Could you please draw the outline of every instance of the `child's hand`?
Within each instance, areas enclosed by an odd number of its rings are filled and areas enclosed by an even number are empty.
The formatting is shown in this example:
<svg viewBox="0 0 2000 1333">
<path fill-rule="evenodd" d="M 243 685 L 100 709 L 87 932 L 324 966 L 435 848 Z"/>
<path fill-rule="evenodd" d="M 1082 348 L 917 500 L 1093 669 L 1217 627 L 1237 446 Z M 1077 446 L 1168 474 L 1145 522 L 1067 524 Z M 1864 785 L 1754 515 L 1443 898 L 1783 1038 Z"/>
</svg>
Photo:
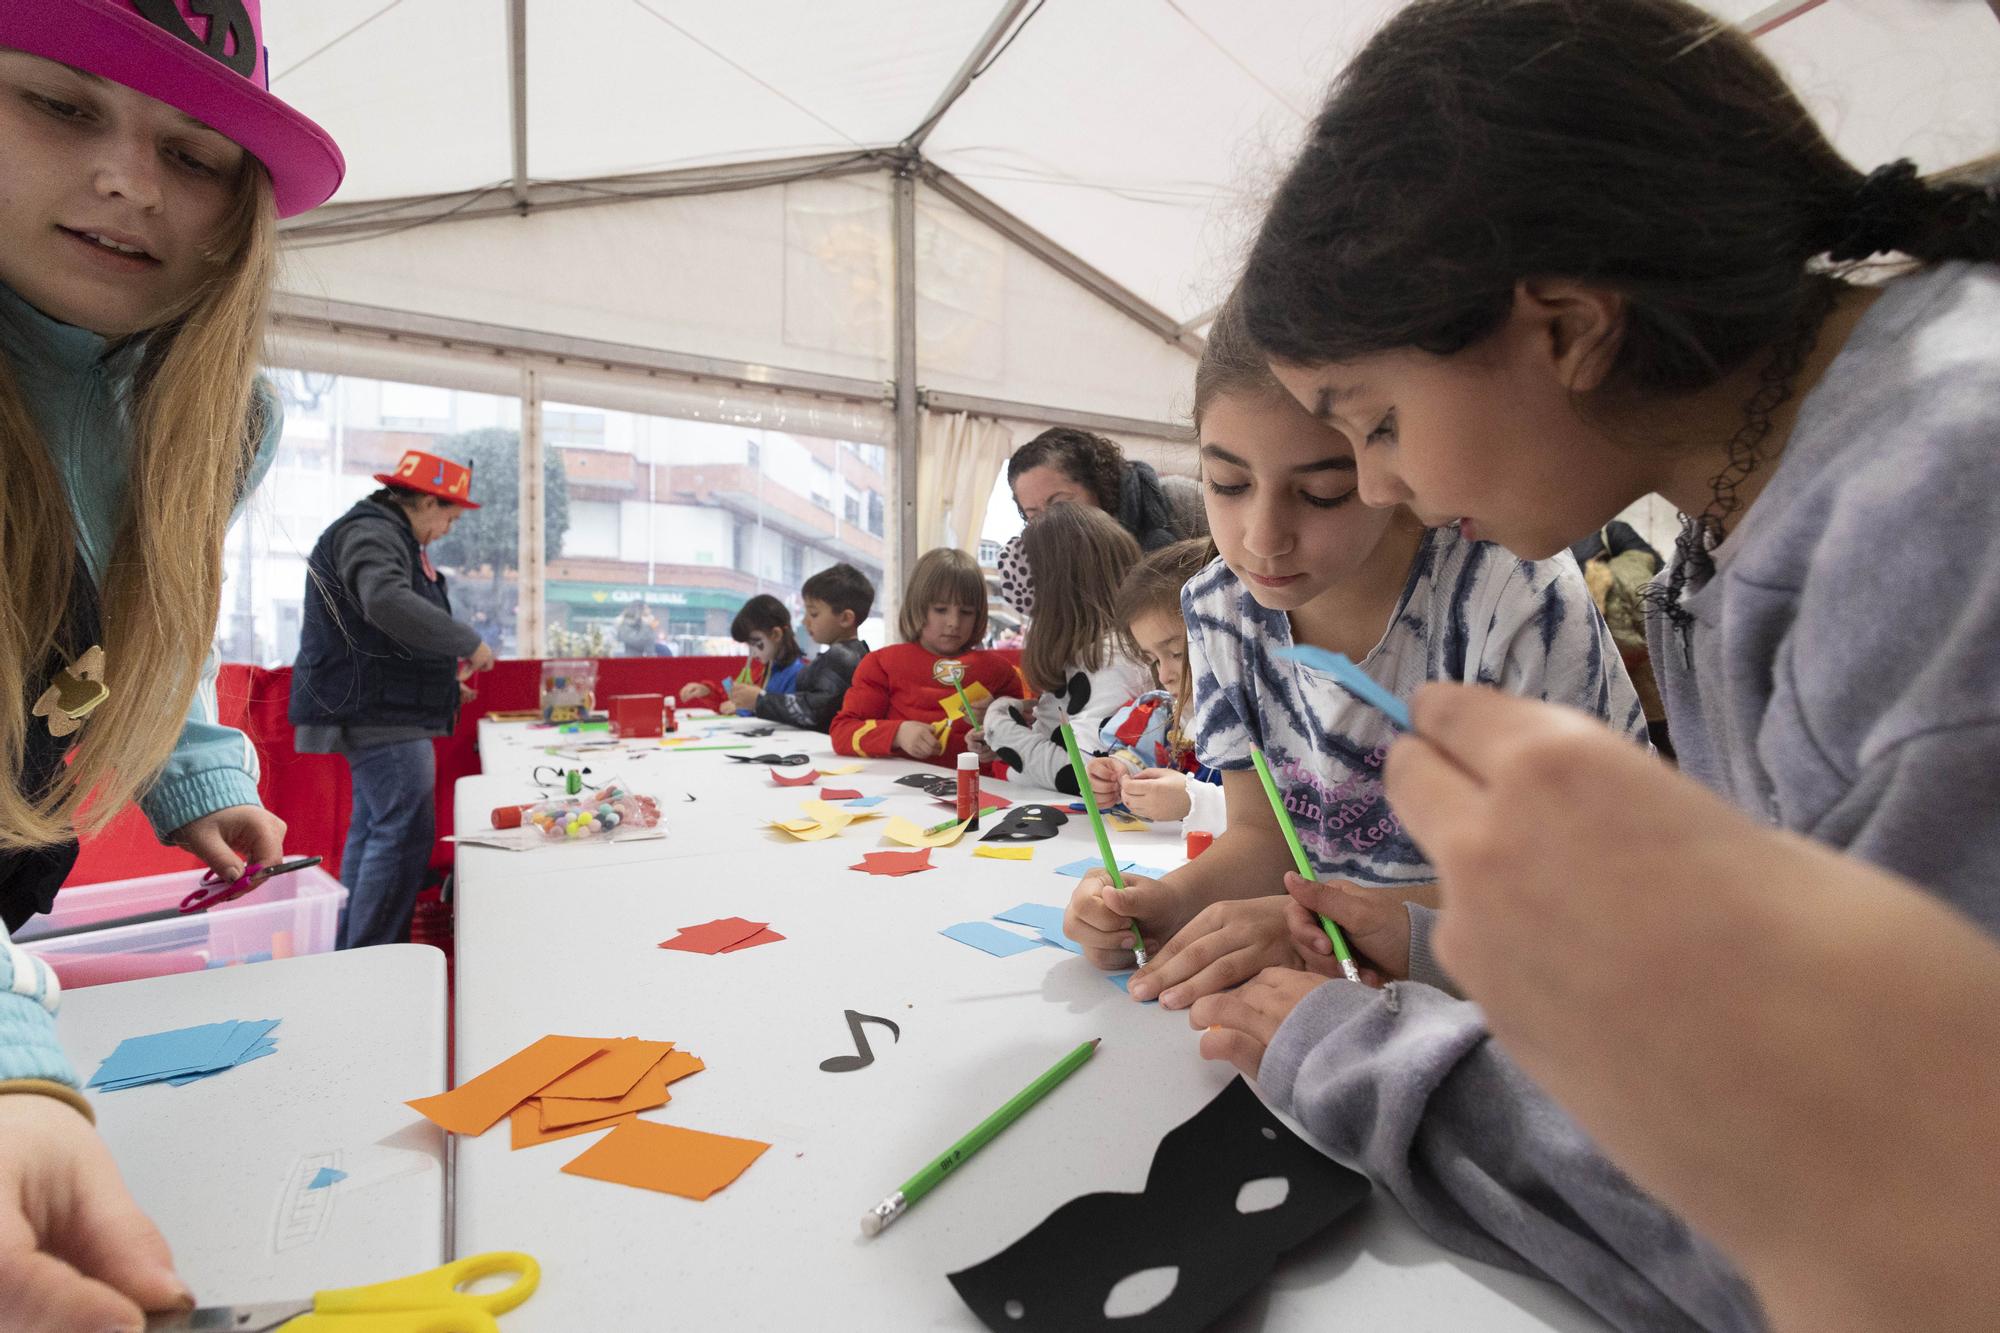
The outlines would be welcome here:
<svg viewBox="0 0 2000 1333">
<path fill-rule="evenodd" d="M 79 1112 L 55 1098 L 31 1092 L 0 1093 L 0 1290 L 0 1328 L 68 1329 L 141 1328 L 143 1311 L 192 1310 L 195 1301 L 177 1276 L 167 1243 L 131 1197 L 101 1137 Z"/>
<path fill-rule="evenodd" d="M 1413 899 L 1423 902 L 1429 895 L 1382 888 L 1366 888 L 1342 881 L 1315 882 L 1288 871 L 1285 877 L 1287 928 L 1292 948 L 1303 958 L 1302 966 L 1328 977 L 1343 975 L 1317 914 L 1329 916 L 1344 934 L 1366 981 L 1374 985 L 1408 978 L 1411 930 L 1405 903 Z"/>
<path fill-rule="evenodd" d="M 1121 799 L 1121 784 L 1127 772 L 1126 766 L 1119 760 L 1111 756 L 1086 757 L 1085 768 L 1096 800 L 1101 809 L 1118 803 Z"/>
<path fill-rule="evenodd" d="M 1186 789 L 1187 777 L 1169 769 L 1151 768 L 1125 778 L 1121 786 L 1122 800 L 1135 814 L 1150 820 L 1176 821 L 1185 818 L 1191 809 L 1191 800 Z"/>
<path fill-rule="evenodd" d="M 896 733 L 896 747 L 912 758 L 925 759 L 941 755 L 943 748 L 935 731 L 927 724 L 914 721 L 904 721 L 898 725 Z"/>
<path fill-rule="evenodd" d="M 765 691 L 762 687 L 748 682 L 737 681 L 730 685 L 728 697 L 731 705 L 736 709 L 746 711 L 754 710 L 756 703 Z"/>
<path fill-rule="evenodd" d="M 1122 970 L 1135 962 L 1131 929 L 1136 920 L 1150 950 L 1171 938 L 1195 912 L 1180 890 L 1166 882 L 1133 875 L 1125 875 L 1126 889 L 1115 889 L 1102 868 L 1087 872 L 1076 889 L 1065 913 L 1064 934 L 1083 947 L 1084 956 L 1104 970 Z"/>
<path fill-rule="evenodd" d="M 1300 968 L 1303 964 L 1287 931 L 1287 908 L 1296 906 L 1281 894 L 1215 903 L 1203 908 L 1129 980 L 1128 987 L 1133 1000 L 1158 999 L 1164 1009 L 1183 1009 L 1205 996 L 1234 987 L 1269 967 Z"/>
<path fill-rule="evenodd" d="M 1299 1002 L 1321 985 L 1334 984 L 1317 975 L 1286 968 L 1268 968 L 1243 986 L 1199 999 L 1189 1012 L 1191 1027 L 1205 1030 L 1200 1042 L 1200 1054 L 1206 1059 L 1227 1060 L 1246 1076 L 1255 1080 L 1269 1044 Z"/>
<path fill-rule="evenodd" d="M 682 703 L 689 703 L 708 698 L 714 693 L 709 685 L 699 682 L 694 682 L 683 686 L 679 693 L 679 698 Z"/>
<path fill-rule="evenodd" d="M 982 766 L 999 762 L 997 754 L 988 745 L 983 730 L 976 729 L 967 733 L 966 744 L 978 757 Z"/>
<path fill-rule="evenodd" d="M 997 697 L 991 695 L 972 701 L 968 695 L 969 706 L 967 710 L 969 723 L 975 727 L 983 727 L 983 721 L 986 713 L 995 701 Z"/>
</svg>

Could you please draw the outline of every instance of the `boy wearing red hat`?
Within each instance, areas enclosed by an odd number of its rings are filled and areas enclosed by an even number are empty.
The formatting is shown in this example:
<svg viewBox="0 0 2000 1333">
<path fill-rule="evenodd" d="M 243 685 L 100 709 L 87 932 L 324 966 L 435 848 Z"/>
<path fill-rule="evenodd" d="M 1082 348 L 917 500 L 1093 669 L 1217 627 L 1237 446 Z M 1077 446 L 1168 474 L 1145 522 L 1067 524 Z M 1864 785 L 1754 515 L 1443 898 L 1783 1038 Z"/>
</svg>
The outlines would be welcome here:
<svg viewBox="0 0 2000 1333">
<path fill-rule="evenodd" d="M 455 729 L 464 677 L 493 665 L 493 653 L 473 628 L 452 618 L 445 577 L 433 568 L 424 548 L 448 532 L 463 512 L 473 508 L 470 469 L 422 450 L 406 451 L 394 472 L 375 476 L 384 487 L 358 502 L 322 534 L 309 558 L 300 646 L 292 680 L 289 711 L 300 753 L 339 753 L 347 759 L 352 779 L 352 812 L 340 875 L 350 894 L 337 938 L 338 949 L 397 942 L 406 937 L 435 835 L 433 739 Z"/>
</svg>

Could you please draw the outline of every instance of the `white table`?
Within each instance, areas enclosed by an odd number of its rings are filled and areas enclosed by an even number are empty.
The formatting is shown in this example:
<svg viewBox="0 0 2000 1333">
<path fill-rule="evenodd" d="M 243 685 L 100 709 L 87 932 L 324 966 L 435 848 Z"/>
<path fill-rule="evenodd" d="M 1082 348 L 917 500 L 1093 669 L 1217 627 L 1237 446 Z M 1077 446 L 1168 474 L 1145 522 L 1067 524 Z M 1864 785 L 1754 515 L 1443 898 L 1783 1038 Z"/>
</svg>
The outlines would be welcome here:
<svg viewBox="0 0 2000 1333">
<path fill-rule="evenodd" d="M 708 1070 L 674 1086 L 673 1104 L 645 1118 L 772 1144 L 742 1178 L 704 1203 L 563 1175 L 559 1168 L 595 1141 L 586 1135 L 512 1153 L 505 1127 L 460 1144 L 457 1194 L 459 1251 L 524 1248 L 544 1263 L 542 1293 L 509 1318 L 521 1332 L 646 1325 L 729 1328 L 978 1328 L 944 1275 L 996 1254 L 1070 1198 L 1095 1189 L 1139 1190 L 1158 1140 L 1223 1088 L 1233 1071 L 1199 1059 L 1185 1016 L 1133 1003 L 1083 959 L 1049 947 L 998 960 L 935 933 L 1027 901 L 1063 904 L 1075 882 L 1052 872 L 1095 849 L 1082 815 L 1024 864 L 972 858 L 973 840 L 931 854 L 939 869 L 891 880 L 846 869 L 883 842 L 865 823 L 830 841 L 796 845 L 752 826 L 792 814 L 811 791 L 773 788 L 765 772 L 709 754 L 671 760 L 699 776 L 700 820 L 677 820 L 668 840 L 595 849 L 563 847 L 523 854 L 459 851 L 457 1069 L 468 1077 L 548 1032 L 669 1039 L 702 1057 Z M 1601 1329 L 1603 1324 L 1559 1289 L 1451 1254 L 1427 1240 L 1380 1191 L 1369 1204 L 1293 1254 L 1225 1326 L 1291 1328 L 1390 1324 L 1399 1330 Z M 862 1240 L 860 1214 L 1080 1040 L 1104 1037 L 1099 1055 L 880 1238 Z M 731 955 L 697 956 L 654 948 L 679 927 L 730 915 L 769 921 L 787 940 Z M 877 760 L 837 784 L 893 796 L 881 809 L 934 824 L 945 809 L 892 779 L 938 767 Z M 855 1073 L 825 1074 L 818 1062 L 851 1051 L 844 1009 L 894 1019 L 901 1041 L 868 1025 L 876 1063 Z M 1160 867 L 1178 864 L 1176 834 L 1113 835 L 1117 852 Z M 824 737 L 775 744 L 834 764 Z M 1036 796 L 1016 782 L 993 788 L 1017 803 Z"/>
<path fill-rule="evenodd" d="M 125 1037 L 232 1019 L 278 1018 L 275 1054 L 180 1088 L 160 1084 L 90 1096 L 103 1134 L 137 1202 L 164 1231 L 181 1274 L 204 1303 L 270 1301 L 297 1297 L 320 1289 L 381 1281 L 437 1265 L 449 1257 L 446 1136 L 401 1103 L 442 1090 L 445 1071 L 445 973 L 443 955 L 428 946 L 394 945 L 66 991 L 57 1024 L 64 1047 L 85 1080 Z M 323 1166 L 345 1171 L 347 1178 L 317 1191 L 305 1188 Z"/>
</svg>

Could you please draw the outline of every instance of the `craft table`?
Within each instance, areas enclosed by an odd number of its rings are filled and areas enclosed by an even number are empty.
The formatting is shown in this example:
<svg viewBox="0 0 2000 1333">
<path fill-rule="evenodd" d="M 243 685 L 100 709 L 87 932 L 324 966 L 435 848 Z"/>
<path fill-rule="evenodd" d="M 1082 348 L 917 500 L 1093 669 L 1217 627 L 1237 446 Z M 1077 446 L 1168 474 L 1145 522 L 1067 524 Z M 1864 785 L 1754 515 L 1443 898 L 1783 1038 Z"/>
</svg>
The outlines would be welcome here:
<svg viewBox="0 0 2000 1333">
<path fill-rule="evenodd" d="M 447 1136 L 403 1107 L 402 1100 L 443 1089 L 445 1072 L 445 967 L 442 953 L 408 944 L 296 958 L 66 991 L 57 1022 L 62 1044 L 83 1079 L 125 1038 L 230 1019 L 277 1018 L 276 1053 L 180 1088 L 159 1084 L 91 1096 L 99 1127 L 140 1207 L 163 1229 L 182 1276 L 205 1304 L 289 1299 L 321 1289 L 375 1282 L 436 1266 L 448 1257 Z M 348 1173 L 330 1187 L 306 1188 L 323 1166 Z"/>
<path fill-rule="evenodd" d="M 457 916 L 457 1071 L 469 1078 L 549 1032 L 675 1040 L 708 1068 L 674 1086 L 672 1104 L 643 1118 L 772 1144 L 742 1177 L 704 1203 L 566 1175 L 560 1169 L 602 1136 L 581 1136 L 512 1152 L 506 1124 L 458 1146 L 458 1252 L 518 1247 L 544 1264 L 541 1293 L 507 1318 L 511 1333 L 636 1326 L 739 1328 L 978 1328 L 944 1275 L 994 1255 L 1079 1193 L 1141 1189 L 1158 1140 L 1208 1102 L 1234 1071 L 1199 1058 L 1185 1015 L 1134 1003 L 1084 959 L 1050 946 L 996 959 L 936 933 L 1029 902 L 1063 905 L 1076 882 L 1054 870 L 1095 850 L 1086 817 L 1078 815 L 1026 863 L 973 858 L 974 838 L 931 854 L 937 869 L 897 879 L 847 869 L 884 843 L 869 820 L 826 842 L 795 843 L 757 823 L 792 816 L 818 790 L 774 788 L 764 767 L 728 763 L 725 751 L 666 760 L 697 787 L 699 818 L 672 818 L 666 840 L 512 853 L 460 848 Z M 1291 1255 L 1221 1326 L 1270 1329 L 1389 1326 L 1402 1330 L 1600 1330 L 1605 1325 L 1558 1288 L 1454 1255 L 1429 1241 L 1379 1189 L 1370 1202 Z M 879 1237 L 862 1239 L 860 1215 L 1082 1039 L 1103 1037 L 1098 1056 Z M 713 957 L 655 948 L 679 928 L 728 915 L 770 922 L 784 941 Z M 891 797 L 879 810 L 932 825 L 947 809 L 893 778 L 939 767 L 877 759 L 831 783 Z M 855 1052 L 844 1010 L 894 1020 L 901 1038 L 864 1024 L 875 1062 L 851 1073 L 822 1073 L 820 1061 Z M 1118 855 L 1165 868 L 1181 861 L 1174 827 L 1113 837 Z M 837 764 L 824 737 L 780 732 L 769 747 Z M 1037 793 L 1011 782 L 990 788 L 1018 804 Z"/>
</svg>

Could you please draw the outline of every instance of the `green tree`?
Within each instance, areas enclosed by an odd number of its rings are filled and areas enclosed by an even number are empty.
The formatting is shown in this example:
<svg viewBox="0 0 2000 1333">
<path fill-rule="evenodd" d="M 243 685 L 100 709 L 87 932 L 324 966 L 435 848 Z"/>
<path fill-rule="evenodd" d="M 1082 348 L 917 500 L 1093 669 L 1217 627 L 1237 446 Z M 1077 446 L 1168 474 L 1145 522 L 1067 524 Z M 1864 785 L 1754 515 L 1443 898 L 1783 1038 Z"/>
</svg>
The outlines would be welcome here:
<svg viewBox="0 0 2000 1333">
<path fill-rule="evenodd" d="M 429 446 L 434 453 L 472 468 L 472 497 L 480 507 L 462 515 L 448 534 L 431 545 L 433 561 L 469 577 L 476 571 L 489 571 L 490 583 L 484 601 L 487 609 L 501 624 L 511 621 L 519 585 L 506 586 L 505 574 L 518 566 L 520 509 L 519 480 L 520 434 L 512 429 L 486 428 L 438 438 Z M 546 559 L 557 558 L 568 524 L 567 482 L 560 451 L 549 450 L 544 462 L 543 509 Z"/>
</svg>

